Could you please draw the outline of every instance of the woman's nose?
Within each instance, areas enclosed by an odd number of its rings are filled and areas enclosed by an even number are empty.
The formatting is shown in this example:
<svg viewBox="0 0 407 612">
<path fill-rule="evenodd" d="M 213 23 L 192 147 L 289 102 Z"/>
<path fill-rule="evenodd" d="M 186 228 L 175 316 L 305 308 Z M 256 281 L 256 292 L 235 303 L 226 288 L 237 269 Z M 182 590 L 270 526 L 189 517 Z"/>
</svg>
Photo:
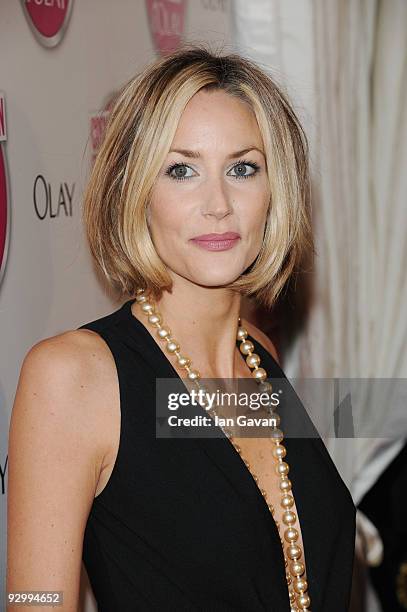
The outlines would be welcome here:
<svg viewBox="0 0 407 612">
<path fill-rule="evenodd" d="M 233 209 L 231 196 L 228 192 L 227 186 L 223 183 L 222 179 L 216 179 L 211 182 L 206 191 L 202 205 L 202 215 L 213 215 L 219 219 L 231 213 Z"/>
</svg>

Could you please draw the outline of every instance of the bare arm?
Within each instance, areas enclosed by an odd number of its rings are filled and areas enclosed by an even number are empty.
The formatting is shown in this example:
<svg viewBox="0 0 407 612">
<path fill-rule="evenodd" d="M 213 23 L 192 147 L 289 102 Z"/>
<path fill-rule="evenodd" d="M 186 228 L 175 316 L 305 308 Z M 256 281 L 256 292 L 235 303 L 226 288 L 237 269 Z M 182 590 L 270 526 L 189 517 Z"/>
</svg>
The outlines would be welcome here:
<svg viewBox="0 0 407 612">
<path fill-rule="evenodd" d="M 100 416 L 103 405 L 101 382 L 102 360 L 96 344 L 81 332 L 73 331 L 38 342 L 27 354 L 22 365 L 11 418 L 9 440 L 7 577 L 6 591 L 32 590 L 63 591 L 63 605 L 60 610 L 77 612 L 79 591 L 83 537 L 87 519 L 94 496 L 106 446 Z M 45 610 L 38 606 L 24 606 L 21 610 Z M 16 608 L 10 606 L 10 612 Z"/>
</svg>

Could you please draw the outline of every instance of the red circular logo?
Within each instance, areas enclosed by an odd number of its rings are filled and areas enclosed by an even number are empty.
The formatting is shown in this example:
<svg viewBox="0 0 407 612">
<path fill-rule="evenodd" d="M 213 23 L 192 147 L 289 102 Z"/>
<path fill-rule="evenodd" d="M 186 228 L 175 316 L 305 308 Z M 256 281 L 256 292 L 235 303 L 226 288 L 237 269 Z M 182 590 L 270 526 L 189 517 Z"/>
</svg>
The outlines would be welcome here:
<svg viewBox="0 0 407 612">
<path fill-rule="evenodd" d="M 173 51 L 179 46 L 184 31 L 186 4 L 186 0 L 146 0 L 147 11 L 151 32 L 156 50 L 160 53 L 164 55 Z"/>
<path fill-rule="evenodd" d="M 7 139 L 6 106 L 4 93 L 0 92 L 0 285 L 3 278 L 5 269 L 8 249 L 10 219 L 9 190 L 7 176 L 7 168 L 5 152 L 5 143 Z"/>
<path fill-rule="evenodd" d="M 9 227 L 10 213 L 8 203 L 8 193 L 7 170 L 4 148 L 0 142 L 0 284 L 4 274 L 6 263 L 8 247 Z"/>
<path fill-rule="evenodd" d="M 65 33 L 72 10 L 73 0 L 21 0 L 26 17 L 31 28 L 38 41 L 46 47 L 54 47 L 61 41 Z"/>
</svg>

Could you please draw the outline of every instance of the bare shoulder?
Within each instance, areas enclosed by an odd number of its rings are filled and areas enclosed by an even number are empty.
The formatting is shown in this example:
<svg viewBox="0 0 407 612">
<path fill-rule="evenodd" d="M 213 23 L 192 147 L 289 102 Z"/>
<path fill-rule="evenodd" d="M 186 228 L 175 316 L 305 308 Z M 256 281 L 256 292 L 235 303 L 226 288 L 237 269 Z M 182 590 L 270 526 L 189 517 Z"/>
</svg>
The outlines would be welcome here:
<svg viewBox="0 0 407 612">
<path fill-rule="evenodd" d="M 113 369 L 114 359 L 106 343 L 99 334 L 90 330 L 69 330 L 42 340 L 35 344 L 27 353 L 23 362 L 21 371 L 27 374 L 33 373 L 40 374 L 45 371 L 55 380 L 61 377 L 76 384 L 80 389 L 89 389 L 91 384 L 95 382 L 103 381 L 105 375 L 114 373 Z"/>
<path fill-rule="evenodd" d="M 54 365 L 53 369 L 63 365 L 67 368 L 75 368 L 80 372 L 85 364 L 90 369 L 104 367 L 110 356 L 110 352 L 106 344 L 99 334 L 87 329 L 79 329 L 77 330 L 69 330 L 53 336 L 41 340 L 31 347 L 24 358 L 23 367 L 35 367 L 39 365 L 43 366 L 49 364 Z"/>
<path fill-rule="evenodd" d="M 253 324 L 246 319 L 242 318 L 242 324 L 247 330 L 250 336 L 251 336 L 265 348 L 273 357 L 279 365 L 281 365 L 277 351 L 275 346 L 271 339 L 263 332 Z"/>
<path fill-rule="evenodd" d="M 42 340 L 32 346 L 25 356 L 21 367 L 12 419 L 17 419 L 19 413 L 26 411 L 29 406 L 37 418 L 43 417 L 44 426 L 53 427 L 57 418 L 65 428 L 74 422 L 77 432 L 81 428 L 101 461 L 103 457 L 110 447 L 110 440 L 105 427 L 106 420 L 110 418 L 108 412 L 119 396 L 117 376 L 114 360 L 109 348 L 98 333 L 87 330 L 69 330 L 62 333 Z M 42 414 L 48 408 L 51 414 Z"/>
</svg>

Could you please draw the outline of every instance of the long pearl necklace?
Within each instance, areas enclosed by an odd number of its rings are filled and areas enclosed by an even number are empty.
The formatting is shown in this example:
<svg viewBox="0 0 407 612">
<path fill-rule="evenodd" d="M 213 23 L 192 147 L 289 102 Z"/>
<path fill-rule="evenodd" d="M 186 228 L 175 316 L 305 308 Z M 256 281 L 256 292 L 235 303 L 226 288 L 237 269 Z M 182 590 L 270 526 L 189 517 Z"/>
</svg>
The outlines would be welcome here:
<svg viewBox="0 0 407 612">
<path fill-rule="evenodd" d="M 279 488 L 282 494 L 280 504 L 283 509 L 282 520 L 285 526 L 283 537 L 280 535 L 281 527 L 275 516 L 275 510 L 272 504 L 267 503 L 269 509 L 273 516 L 279 533 L 284 555 L 286 577 L 288 588 L 291 612 L 298 612 L 302 610 L 310 610 L 310 598 L 308 594 L 308 585 L 305 575 L 305 564 L 300 560 L 304 557 L 302 549 L 297 541 L 299 537 L 299 533 L 295 526 L 297 519 L 296 513 L 292 509 L 295 500 L 291 494 L 292 484 L 288 477 L 289 466 L 284 459 L 286 455 L 286 449 L 281 442 L 285 436 L 281 430 L 273 427 L 270 436 L 274 444 L 272 455 L 278 461 L 276 472 L 279 477 Z M 138 289 L 136 295 L 136 302 L 140 305 L 142 312 L 148 317 L 148 322 L 156 328 L 158 337 L 166 343 L 165 349 L 172 355 L 176 355 L 178 365 L 187 371 L 187 379 L 196 384 L 199 389 L 206 390 L 200 382 L 200 372 L 191 367 L 191 359 L 180 354 L 180 345 L 172 336 L 170 328 L 164 324 L 161 314 L 157 310 L 150 296 L 146 297 L 144 289 Z M 239 348 L 242 354 L 246 356 L 246 363 L 253 371 L 252 376 L 261 386 L 261 392 L 271 393 L 272 387 L 270 383 L 266 382 L 267 372 L 259 366 L 261 357 L 254 353 L 254 345 L 248 338 L 248 331 L 241 326 L 241 317 L 238 322 L 237 338 L 241 343 Z M 222 429 L 241 457 L 257 485 L 258 477 L 251 472 L 249 462 L 242 456 L 240 447 L 236 444 L 230 431 Z M 276 424 L 280 424 L 280 416 L 274 412 L 269 412 Z M 259 487 L 260 491 L 267 502 L 267 494 L 265 490 Z M 216 411 L 212 408 L 208 413 L 216 415 Z"/>
</svg>

